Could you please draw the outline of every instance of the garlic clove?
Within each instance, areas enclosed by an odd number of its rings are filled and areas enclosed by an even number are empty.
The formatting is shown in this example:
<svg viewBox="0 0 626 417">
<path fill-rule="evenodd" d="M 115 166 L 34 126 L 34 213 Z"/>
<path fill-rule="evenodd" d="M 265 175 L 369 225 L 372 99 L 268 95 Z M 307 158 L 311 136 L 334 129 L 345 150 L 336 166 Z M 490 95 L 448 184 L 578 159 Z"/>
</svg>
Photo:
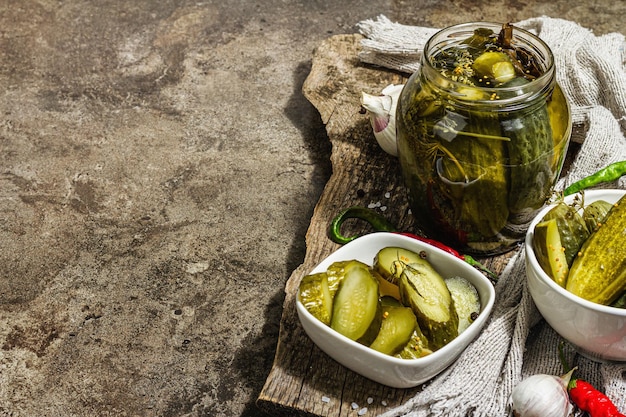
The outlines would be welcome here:
<svg viewBox="0 0 626 417">
<path fill-rule="evenodd" d="M 393 85 L 395 84 L 391 84 L 389 85 L 383 89 L 381 93 L 384 95 L 388 95 L 393 97 L 396 99 L 398 98 L 404 86 L 403 84 Z"/>
<path fill-rule="evenodd" d="M 365 109 L 370 117 L 374 131 L 374 134 L 380 132 L 388 126 L 391 110 L 393 100 L 391 96 L 384 96 L 386 95 L 376 96 L 363 92 L 362 93 L 361 104 Z"/>
<path fill-rule="evenodd" d="M 573 370 L 561 377 L 551 375 L 539 374 L 533 375 L 521 381 L 513 390 L 511 396 L 511 404 L 514 417 L 567 417 L 571 414 L 572 407 L 569 401 L 569 396 L 567 390 L 567 386 L 571 377 Z"/>
<path fill-rule="evenodd" d="M 392 84 L 384 88 L 379 96 L 373 95 L 363 92 L 361 96 L 361 105 L 366 111 L 371 123 L 375 137 L 380 147 L 386 152 L 397 157 L 397 146 L 396 139 L 395 118 L 397 103 L 401 92 L 404 85 L 396 85 Z"/>
</svg>

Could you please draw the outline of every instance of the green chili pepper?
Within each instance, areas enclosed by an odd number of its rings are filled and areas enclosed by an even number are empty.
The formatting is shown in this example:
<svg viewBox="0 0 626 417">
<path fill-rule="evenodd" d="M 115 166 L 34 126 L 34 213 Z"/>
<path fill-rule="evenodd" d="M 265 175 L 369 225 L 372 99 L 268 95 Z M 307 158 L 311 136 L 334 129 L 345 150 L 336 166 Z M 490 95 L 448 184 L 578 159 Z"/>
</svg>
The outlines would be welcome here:
<svg viewBox="0 0 626 417">
<path fill-rule="evenodd" d="M 619 161 L 611 164 L 593 174 L 582 179 L 568 186 L 563 192 L 565 196 L 570 195 L 601 183 L 610 182 L 614 181 L 620 178 L 621 176 L 626 175 L 626 161 Z"/>
<path fill-rule="evenodd" d="M 397 230 L 394 225 L 389 222 L 385 217 L 370 209 L 364 207 L 354 206 L 342 211 L 332 220 L 329 231 L 329 236 L 335 243 L 344 244 L 356 239 L 359 236 L 346 237 L 341 234 L 341 226 L 346 219 L 353 218 L 364 220 L 372 226 L 375 231 L 379 231 L 396 232 Z"/>
</svg>

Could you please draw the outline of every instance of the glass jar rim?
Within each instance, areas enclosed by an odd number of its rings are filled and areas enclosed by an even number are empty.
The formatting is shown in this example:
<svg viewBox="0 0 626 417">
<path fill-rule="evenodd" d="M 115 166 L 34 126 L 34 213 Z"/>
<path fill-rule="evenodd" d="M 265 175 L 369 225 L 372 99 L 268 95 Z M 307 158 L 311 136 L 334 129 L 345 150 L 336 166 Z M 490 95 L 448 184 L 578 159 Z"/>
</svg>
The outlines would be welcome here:
<svg viewBox="0 0 626 417">
<path fill-rule="evenodd" d="M 464 99 L 463 95 L 458 94 L 455 98 L 467 105 L 483 105 L 488 104 L 493 105 L 497 103 L 502 106 L 508 107 L 517 103 L 533 100 L 538 96 L 548 91 L 555 77 L 554 56 L 551 49 L 540 37 L 529 31 L 513 25 L 513 42 L 529 47 L 537 58 L 544 72 L 538 77 L 521 86 L 498 87 L 470 86 L 484 93 L 490 99 Z M 449 46 L 457 44 L 473 34 L 475 29 L 484 28 L 493 30 L 496 34 L 503 27 L 503 23 L 475 21 L 453 25 L 440 30 L 430 37 L 424 46 L 422 57 L 422 71 L 430 77 L 439 77 L 451 86 L 450 91 L 459 90 L 468 85 L 444 76 L 432 64 L 430 59 L 435 53 L 443 50 Z M 508 97 L 492 99 L 500 94 L 506 95 Z M 524 92 L 519 94 L 520 90 Z"/>
</svg>

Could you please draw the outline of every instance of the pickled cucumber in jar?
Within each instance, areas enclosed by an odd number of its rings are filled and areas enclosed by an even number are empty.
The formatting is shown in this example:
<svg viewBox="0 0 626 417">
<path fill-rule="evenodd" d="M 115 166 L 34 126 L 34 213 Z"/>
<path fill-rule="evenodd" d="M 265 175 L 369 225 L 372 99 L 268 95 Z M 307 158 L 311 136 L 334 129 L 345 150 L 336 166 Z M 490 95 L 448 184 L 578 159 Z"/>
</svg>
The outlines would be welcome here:
<svg viewBox="0 0 626 417">
<path fill-rule="evenodd" d="M 420 70 L 411 76 L 400 97 L 397 112 L 398 155 L 412 210 L 418 227 L 431 237 L 467 253 L 490 255 L 504 252 L 516 246 L 523 238 L 530 222 L 549 196 L 561 170 L 571 128 L 569 107 L 555 80 L 553 58 L 548 46 L 534 35 L 506 24 L 501 26 L 490 24 L 470 23 L 445 29 L 434 35 L 426 44 Z"/>
</svg>

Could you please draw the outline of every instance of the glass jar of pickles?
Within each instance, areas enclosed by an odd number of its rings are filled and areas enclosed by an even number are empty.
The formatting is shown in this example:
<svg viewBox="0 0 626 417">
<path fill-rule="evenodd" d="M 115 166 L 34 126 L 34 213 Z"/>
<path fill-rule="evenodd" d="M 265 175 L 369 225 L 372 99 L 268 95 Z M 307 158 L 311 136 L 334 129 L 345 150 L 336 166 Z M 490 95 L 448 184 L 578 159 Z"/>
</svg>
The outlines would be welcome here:
<svg viewBox="0 0 626 417">
<path fill-rule="evenodd" d="M 554 57 L 550 49 L 541 39 L 531 33 L 507 24 L 481 23 L 467 23 L 446 28 L 436 34 L 426 43 L 419 70 L 410 77 L 400 96 L 396 116 L 398 154 L 412 212 L 419 228 L 429 236 L 465 252 L 480 255 L 494 255 L 512 249 L 524 237 L 529 223 L 551 194 L 562 167 L 571 132 L 571 118 L 568 104 L 555 79 Z"/>
</svg>

